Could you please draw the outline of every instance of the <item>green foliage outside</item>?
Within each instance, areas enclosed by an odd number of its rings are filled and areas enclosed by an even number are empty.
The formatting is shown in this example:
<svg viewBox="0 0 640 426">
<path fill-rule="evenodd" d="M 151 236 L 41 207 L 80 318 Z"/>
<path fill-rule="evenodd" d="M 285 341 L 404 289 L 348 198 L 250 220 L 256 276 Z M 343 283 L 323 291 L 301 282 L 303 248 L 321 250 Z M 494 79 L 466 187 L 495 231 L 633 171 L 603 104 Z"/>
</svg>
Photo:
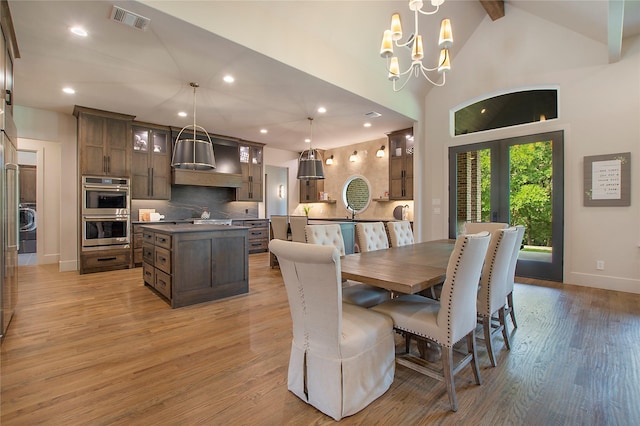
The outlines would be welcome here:
<svg viewBox="0 0 640 426">
<path fill-rule="evenodd" d="M 524 244 L 529 245 L 546 247 L 551 246 L 552 201 L 552 146 L 550 142 L 539 142 L 527 144 L 515 145 L 510 148 L 510 224 L 521 224 L 526 226 L 526 233 L 524 237 Z M 481 191 L 482 221 L 490 221 L 490 190 L 491 186 L 490 163 L 490 150 L 481 150 L 480 154 L 481 172 Z"/>
</svg>

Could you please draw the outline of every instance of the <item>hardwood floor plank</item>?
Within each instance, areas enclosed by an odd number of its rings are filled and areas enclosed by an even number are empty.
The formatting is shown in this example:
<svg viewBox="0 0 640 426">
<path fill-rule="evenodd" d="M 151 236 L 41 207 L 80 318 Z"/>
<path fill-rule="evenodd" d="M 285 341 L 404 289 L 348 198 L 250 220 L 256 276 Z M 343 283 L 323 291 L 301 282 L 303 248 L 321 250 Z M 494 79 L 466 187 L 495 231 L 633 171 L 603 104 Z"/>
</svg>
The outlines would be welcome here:
<svg viewBox="0 0 640 426">
<path fill-rule="evenodd" d="M 335 424 L 333 420 L 303 402 L 287 390 L 287 372 L 291 340 L 291 317 L 279 269 L 270 269 L 268 254 L 250 255 L 250 294 L 172 310 L 160 297 L 142 284 L 142 268 L 83 275 L 72 272 L 57 273 L 54 265 L 20 267 L 19 302 L 9 332 L 1 347 L 1 425 L 63 424 L 68 425 L 110 425 L 241 424 L 266 425 Z M 465 368 L 456 378 L 459 412 L 451 413 L 443 384 L 398 365 L 392 388 L 362 411 L 341 421 L 345 424 L 478 424 L 640 424 L 640 305 L 640 295 L 523 279 L 527 284 L 515 284 L 514 296 L 519 329 L 509 326 L 512 349 L 507 351 L 500 335 L 494 338 L 498 367 L 490 368 L 484 344 L 477 345 L 483 385 L 475 385 L 472 373 Z M 404 348 L 403 340 L 398 338 L 398 351 Z"/>
</svg>

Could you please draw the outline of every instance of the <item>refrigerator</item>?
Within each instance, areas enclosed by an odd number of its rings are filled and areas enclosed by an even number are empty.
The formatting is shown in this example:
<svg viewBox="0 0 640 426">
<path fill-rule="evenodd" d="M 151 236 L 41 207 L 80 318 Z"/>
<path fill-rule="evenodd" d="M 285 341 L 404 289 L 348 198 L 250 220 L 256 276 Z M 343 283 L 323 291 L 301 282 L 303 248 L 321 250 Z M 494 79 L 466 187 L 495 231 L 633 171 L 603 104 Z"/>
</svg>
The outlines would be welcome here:
<svg viewBox="0 0 640 426">
<path fill-rule="evenodd" d="M 0 338 L 4 338 L 12 318 L 17 301 L 18 274 L 19 216 L 19 173 L 16 144 L 17 140 L 15 127 L 9 117 L 5 117 L 0 123 L 3 127 L 0 131 L 0 208 L 2 215 L 0 233 L 2 252 L 0 259 L 1 264 L 0 285 Z"/>
</svg>

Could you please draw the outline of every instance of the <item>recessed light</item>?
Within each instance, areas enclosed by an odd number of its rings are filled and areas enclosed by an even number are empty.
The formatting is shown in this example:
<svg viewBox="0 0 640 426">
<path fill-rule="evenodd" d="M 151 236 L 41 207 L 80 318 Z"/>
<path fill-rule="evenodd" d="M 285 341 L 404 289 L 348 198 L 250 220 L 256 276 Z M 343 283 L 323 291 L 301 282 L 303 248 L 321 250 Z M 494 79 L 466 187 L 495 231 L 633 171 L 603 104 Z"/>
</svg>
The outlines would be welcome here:
<svg viewBox="0 0 640 426">
<path fill-rule="evenodd" d="M 236 80 L 235 79 L 234 77 L 230 75 L 227 75 L 223 77 L 223 80 L 227 83 L 232 83 Z"/>
<path fill-rule="evenodd" d="M 78 36 L 84 37 L 88 36 L 88 33 L 84 28 L 80 27 L 71 27 L 70 30 L 72 33 Z"/>
<path fill-rule="evenodd" d="M 366 128 L 367 128 L 371 127 L 371 123 L 367 122 L 362 125 Z"/>
<path fill-rule="evenodd" d="M 311 141 L 311 139 L 310 138 L 306 138 L 305 141 L 306 143 L 310 143 Z"/>
<path fill-rule="evenodd" d="M 74 94 L 76 93 L 74 89 L 70 87 L 66 87 L 62 89 L 63 92 L 67 94 Z"/>
<path fill-rule="evenodd" d="M 179 111 L 181 112 L 178 112 L 178 116 L 182 117 L 186 117 L 187 115 L 187 113 L 183 111 Z"/>
<path fill-rule="evenodd" d="M 261 128 L 260 133 L 265 134 L 269 133 L 268 132 L 268 130 L 266 129 L 262 129 Z"/>
<path fill-rule="evenodd" d="M 324 107 L 320 107 L 317 109 L 318 113 L 326 113 L 327 111 L 328 110 Z"/>
</svg>

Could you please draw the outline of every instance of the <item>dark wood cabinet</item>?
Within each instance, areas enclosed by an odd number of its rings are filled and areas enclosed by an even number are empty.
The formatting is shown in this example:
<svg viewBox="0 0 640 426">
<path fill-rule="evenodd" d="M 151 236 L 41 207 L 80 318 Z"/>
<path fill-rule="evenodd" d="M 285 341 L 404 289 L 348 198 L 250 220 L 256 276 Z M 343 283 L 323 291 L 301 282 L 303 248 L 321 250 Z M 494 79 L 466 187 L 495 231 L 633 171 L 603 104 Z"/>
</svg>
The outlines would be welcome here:
<svg viewBox="0 0 640 426">
<path fill-rule="evenodd" d="M 134 118 L 133 116 L 97 110 L 85 107 L 75 106 L 73 113 L 78 118 L 78 138 L 80 175 L 86 175 L 124 177 L 130 177 L 131 171 L 130 163 L 131 132 L 131 124 Z"/>
<path fill-rule="evenodd" d="M 90 251 L 81 251 L 80 258 L 80 274 L 100 272 L 129 268 L 131 264 L 131 248 L 123 248 L 121 249 L 114 249 Z"/>
<path fill-rule="evenodd" d="M 159 225 L 143 226 L 143 277 L 144 283 L 162 295 L 170 304 L 172 308 L 176 308 L 202 302 L 248 293 L 248 229 L 221 225 L 204 225 L 183 224 L 179 225 Z"/>
<path fill-rule="evenodd" d="M 264 252 L 268 251 L 269 233 L 269 219 L 248 219 L 244 220 L 233 220 L 233 226 L 240 226 L 249 227 L 248 236 L 249 252 L 252 253 Z"/>
<path fill-rule="evenodd" d="M 37 184 L 37 167 L 32 165 L 20 165 L 19 174 L 20 172 L 20 203 L 36 203 L 36 198 L 37 194 L 36 190 Z"/>
<path fill-rule="evenodd" d="M 413 200 L 413 154 L 414 148 L 413 129 L 410 128 L 390 133 L 388 136 L 389 146 L 389 200 Z"/>
<path fill-rule="evenodd" d="M 132 148 L 131 195 L 133 199 L 149 199 L 168 200 L 171 196 L 171 175 L 170 162 L 171 150 L 170 129 L 151 125 L 134 124 L 132 130 L 133 137 Z"/>
<path fill-rule="evenodd" d="M 299 180 L 300 188 L 300 196 L 299 203 L 307 203 L 316 202 L 320 201 L 320 192 L 324 192 L 324 180 Z"/>
<path fill-rule="evenodd" d="M 242 186 L 236 189 L 236 197 L 237 201 L 263 201 L 263 189 L 262 185 L 263 167 L 263 145 L 244 142 L 239 142 L 238 146 L 239 150 L 240 162 L 242 173 Z"/>
</svg>

